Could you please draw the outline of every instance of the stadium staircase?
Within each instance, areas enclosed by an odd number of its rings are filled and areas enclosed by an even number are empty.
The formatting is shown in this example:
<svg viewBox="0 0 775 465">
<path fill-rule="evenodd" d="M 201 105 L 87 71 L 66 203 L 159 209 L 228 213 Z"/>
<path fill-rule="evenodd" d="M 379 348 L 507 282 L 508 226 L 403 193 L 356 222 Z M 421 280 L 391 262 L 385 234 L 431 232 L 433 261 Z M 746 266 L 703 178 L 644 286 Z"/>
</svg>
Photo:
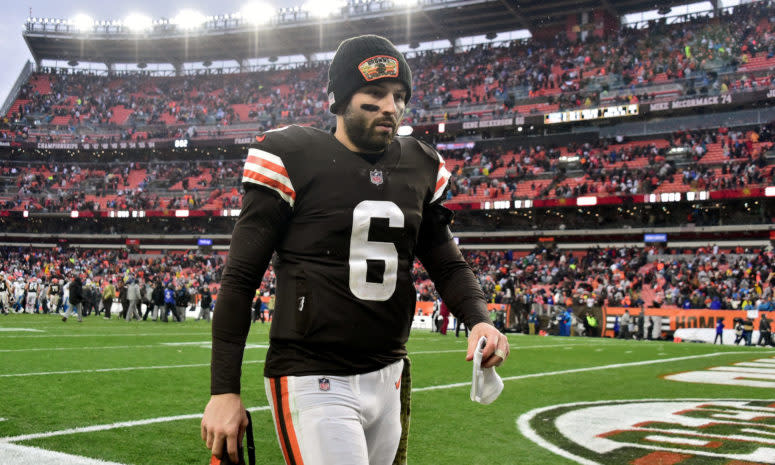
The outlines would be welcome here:
<svg viewBox="0 0 775 465">
<path fill-rule="evenodd" d="M 147 169 L 134 169 L 129 172 L 127 179 L 130 189 L 137 189 L 142 181 L 144 181 L 147 173 Z"/>
<path fill-rule="evenodd" d="M 18 112 L 20 112 L 23 106 L 31 102 L 31 101 L 32 100 L 28 99 L 17 98 L 14 102 L 9 109 L 8 113 L 7 111 L 7 116 L 10 117 Z"/>
<path fill-rule="evenodd" d="M 129 117 L 134 111 L 133 109 L 128 109 L 121 105 L 110 108 L 112 115 L 110 119 L 110 122 L 117 125 L 125 125 Z"/>
</svg>

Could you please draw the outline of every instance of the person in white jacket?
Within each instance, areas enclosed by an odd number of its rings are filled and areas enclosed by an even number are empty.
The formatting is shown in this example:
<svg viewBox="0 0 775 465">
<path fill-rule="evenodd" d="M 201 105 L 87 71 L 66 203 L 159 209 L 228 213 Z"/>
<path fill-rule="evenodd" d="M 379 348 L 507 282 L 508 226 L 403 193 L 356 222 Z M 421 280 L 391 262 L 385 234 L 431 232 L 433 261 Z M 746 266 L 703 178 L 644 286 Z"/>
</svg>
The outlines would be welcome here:
<svg viewBox="0 0 775 465">
<path fill-rule="evenodd" d="M 135 279 L 130 279 L 127 289 L 127 298 L 129 302 L 128 310 L 126 316 L 126 321 L 131 321 L 132 318 L 135 317 L 139 320 L 141 316 L 139 311 L 141 298 L 140 288 Z"/>
</svg>

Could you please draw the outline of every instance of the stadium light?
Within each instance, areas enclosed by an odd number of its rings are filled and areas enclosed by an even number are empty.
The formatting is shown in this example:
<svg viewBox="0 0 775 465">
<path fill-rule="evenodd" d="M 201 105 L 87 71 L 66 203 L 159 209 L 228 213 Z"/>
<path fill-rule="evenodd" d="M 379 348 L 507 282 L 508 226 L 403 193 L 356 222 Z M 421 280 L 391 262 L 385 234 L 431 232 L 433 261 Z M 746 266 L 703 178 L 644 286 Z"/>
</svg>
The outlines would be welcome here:
<svg viewBox="0 0 775 465">
<path fill-rule="evenodd" d="M 397 135 L 402 136 L 408 136 L 412 134 L 413 132 L 413 127 L 408 125 L 403 125 L 399 127 L 397 131 Z"/>
<path fill-rule="evenodd" d="M 206 17 L 201 13 L 197 11 L 188 9 L 185 9 L 180 11 L 176 17 L 172 21 L 172 23 L 185 30 L 191 30 L 199 27 L 206 22 Z"/>
<path fill-rule="evenodd" d="M 420 1 L 418 0 L 394 0 L 394 5 L 397 7 L 411 8 L 419 5 Z"/>
<path fill-rule="evenodd" d="M 323 18 L 330 16 L 335 13 L 340 12 L 342 8 L 346 5 L 346 1 L 336 0 L 312 0 L 305 3 L 302 7 L 302 9 L 308 12 L 312 17 Z"/>
<path fill-rule="evenodd" d="M 264 25 L 267 24 L 275 13 L 275 8 L 271 5 L 265 2 L 258 1 L 249 3 L 243 6 L 238 15 L 245 21 L 256 26 Z"/>
<path fill-rule="evenodd" d="M 147 16 L 141 14 L 133 13 L 126 17 L 123 21 L 123 25 L 129 30 L 133 32 L 141 32 L 146 31 L 151 29 L 153 22 L 151 18 Z"/>
<path fill-rule="evenodd" d="M 79 14 L 70 19 L 70 23 L 76 30 L 81 31 L 86 31 L 91 29 L 95 25 L 94 20 L 89 16 L 85 14 Z"/>
</svg>

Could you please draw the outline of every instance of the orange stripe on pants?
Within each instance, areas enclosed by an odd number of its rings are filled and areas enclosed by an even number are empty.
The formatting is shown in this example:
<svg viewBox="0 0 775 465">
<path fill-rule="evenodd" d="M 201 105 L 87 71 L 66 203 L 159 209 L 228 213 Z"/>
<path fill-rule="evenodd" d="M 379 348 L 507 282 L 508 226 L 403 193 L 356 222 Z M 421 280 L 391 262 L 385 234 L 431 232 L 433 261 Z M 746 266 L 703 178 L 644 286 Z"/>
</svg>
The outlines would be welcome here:
<svg viewBox="0 0 775 465">
<path fill-rule="evenodd" d="M 270 379 L 272 390 L 273 405 L 275 410 L 275 418 L 277 431 L 280 437 L 280 441 L 286 463 L 289 465 L 303 465 L 303 461 L 294 428 L 289 405 L 289 398 L 287 377 L 276 378 Z"/>
</svg>

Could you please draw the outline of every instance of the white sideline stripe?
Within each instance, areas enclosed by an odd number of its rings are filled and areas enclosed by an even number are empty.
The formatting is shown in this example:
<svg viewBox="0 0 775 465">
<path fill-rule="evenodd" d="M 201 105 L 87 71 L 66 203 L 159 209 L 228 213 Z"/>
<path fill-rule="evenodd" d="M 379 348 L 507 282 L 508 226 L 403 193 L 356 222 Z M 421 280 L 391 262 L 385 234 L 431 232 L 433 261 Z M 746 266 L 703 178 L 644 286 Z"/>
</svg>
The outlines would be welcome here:
<svg viewBox="0 0 775 465">
<path fill-rule="evenodd" d="M 34 335 L 4 335 L 2 339 L 13 338 L 65 338 L 69 337 L 73 338 L 82 337 L 135 337 L 156 336 L 160 337 L 171 336 L 210 336 L 211 332 L 193 333 L 167 333 L 163 332 L 155 333 L 140 333 L 136 334 L 121 332 L 116 332 L 104 333 L 74 334 L 56 334 Z"/>
<path fill-rule="evenodd" d="M 522 346 L 515 344 L 510 344 L 509 347 L 515 350 L 530 349 L 551 348 L 555 348 L 559 347 L 563 348 L 573 346 L 579 346 L 584 347 L 600 345 L 597 344 L 571 343 L 573 344 L 554 344 L 540 345 Z M 410 352 L 409 355 L 422 354 L 430 354 L 453 353 L 466 352 L 468 349 L 448 349 L 450 350 L 428 351 L 418 351 Z"/>
<path fill-rule="evenodd" d="M 132 367 L 122 367 L 98 369 L 69 370 L 46 372 L 16 373 L 12 374 L 0 374 L 0 378 L 38 376 L 72 374 L 93 373 L 127 371 L 159 369 L 184 368 L 188 368 L 210 366 L 210 363 L 202 363 L 200 364 L 170 365 L 158 366 Z M 162 343 L 158 344 L 139 346 L 113 346 L 89 347 L 89 349 L 107 349 L 128 348 L 159 347 L 176 348 L 175 343 Z M 454 350 L 426 351 L 411 352 L 410 355 L 421 354 L 457 353 L 466 352 L 465 348 Z M 5 352 L 43 350 L 81 350 L 86 348 L 53 348 L 49 349 L 16 349 L 0 350 L 0 352 Z M 551 347 L 565 347 L 566 343 L 561 345 L 542 345 L 515 347 L 515 349 L 521 349 Z M 269 346 L 249 344 L 244 348 L 249 349 L 264 349 Z M 244 364 L 249 364 L 262 363 L 265 361 L 245 361 Z M 181 343 L 187 345 L 201 343 Z M 571 344 L 581 346 L 590 344 Z"/>
<path fill-rule="evenodd" d="M 193 419 L 202 417 L 201 413 L 193 414 L 154 418 L 150 419 L 74 428 L 64 430 L 0 438 L 0 443 L 7 442 L 15 442 L 57 436 L 86 432 L 102 431 L 106 430 L 181 420 Z M 630 363 L 609 365 L 561 371 L 549 372 L 502 378 L 505 381 L 536 377 L 558 375 L 583 371 L 591 371 L 668 362 L 730 354 L 739 354 L 748 352 L 736 351 L 738 352 L 724 352 L 667 359 L 652 360 Z M 448 389 L 470 385 L 470 382 L 466 382 L 420 388 L 413 388 L 411 392 L 418 392 L 434 390 Z M 251 411 L 269 410 L 269 405 L 247 408 Z M 593 464 L 598 465 L 594 462 L 579 462 Z"/>
<path fill-rule="evenodd" d="M 0 327 L 0 332 L 44 332 L 43 330 L 27 328 L 22 328 L 4 327 Z"/>
<path fill-rule="evenodd" d="M 129 421 L 83 427 L 79 427 L 56 431 L 29 434 L 10 437 L 0 438 L 0 444 L 12 442 L 15 442 L 81 433 L 103 431 L 115 429 L 147 425 L 151 424 L 202 418 L 202 413 L 152 418 L 143 420 Z M 252 412 L 257 411 L 269 410 L 270 406 L 259 406 L 246 409 Z"/>
<path fill-rule="evenodd" d="M 166 342 L 154 344 L 140 345 L 95 346 L 79 347 L 61 347 L 39 348 L 15 349 L 0 349 L 0 353 L 32 352 L 49 351 L 93 350 L 116 349 L 146 348 L 159 347 L 174 348 L 178 346 L 184 346 L 199 347 L 206 344 L 209 345 L 210 341 L 204 342 L 182 342 L 178 343 L 172 342 Z M 573 344 L 549 345 L 520 346 L 512 343 L 510 347 L 517 350 L 524 349 L 551 347 L 563 347 L 567 345 L 578 346 L 590 346 L 598 344 L 590 344 L 577 343 Z M 461 352 L 466 352 L 465 348 L 455 350 L 433 351 L 421 351 L 413 352 L 410 354 L 444 353 Z M 265 344 L 253 344 L 247 343 L 245 349 L 265 349 L 269 346 Z"/>
<path fill-rule="evenodd" d="M 603 370 L 628 367 L 665 363 L 702 358 L 714 357 L 720 355 L 750 353 L 741 351 L 732 351 L 730 352 L 720 352 L 698 355 L 641 361 L 581 368 L 549 372 L 542 372 L 501 378 L 505 381 L 517 380 L 550 376 Z M 469 380 L 466 382 L 420 388 L 413 388 L 412 391 L 426 391 L 468 386 L 471 384 Z"/>
<path fill-rule="evenodd" d="M 104 346 L 82 347 L 65 347 L 43 348 L 14 349 L 0 349 L 0 353 L 21 352 L 53 351 L 85 350 L 106 349 L 115 349 L 138 348 L 144 348 L 159 347 L 158 343 L 149 345 L 135 345 L 113 346 Z"/>
<path fill-rule="evenodd" d="M 44 449 L 7 443 L 0 443 L 0 456 L 5 464 L 26 465 L 122 465 L 122 464 L 58 452 L 48 450 Z"/>
<path fill-rule="evenodd" d="M 126 367 L 95 369 L 73 370 L 62 371 L 44 372 L 21 373 L 11 374 L 0 374 L 0 378 L 38 376 L 55 375 L 68 374 L 97 373 L 127 371 L 165 369 L 203 367 L 208 367 L 212 364 L 208 363 L 177 365 L 156 366 L 134 367 Z M 243 364 L 260 364 L 265 362 L 261 360 L 259 361 L 243 361 Z"/>
<path fill-rule="evenodd" d="M 196 348 L 200 348 L 207 343 L 209 349 L 210 342 L 184 342 L 182 343 L 163 343 L 140 345 L 99 346 L 79 347 L 63 347 L 41 348 L 13 349 L 0 349 L 0 353 L 19 352 L 55 351 L 84 350 L 122 349 L 141 348 L 163 347 L 164 348 L 176 348 L 179 346 L 190 346 Z M 268 345 L 256 344 L 246 344 L 245 349 L 268 348 Z"/>
</svg>

